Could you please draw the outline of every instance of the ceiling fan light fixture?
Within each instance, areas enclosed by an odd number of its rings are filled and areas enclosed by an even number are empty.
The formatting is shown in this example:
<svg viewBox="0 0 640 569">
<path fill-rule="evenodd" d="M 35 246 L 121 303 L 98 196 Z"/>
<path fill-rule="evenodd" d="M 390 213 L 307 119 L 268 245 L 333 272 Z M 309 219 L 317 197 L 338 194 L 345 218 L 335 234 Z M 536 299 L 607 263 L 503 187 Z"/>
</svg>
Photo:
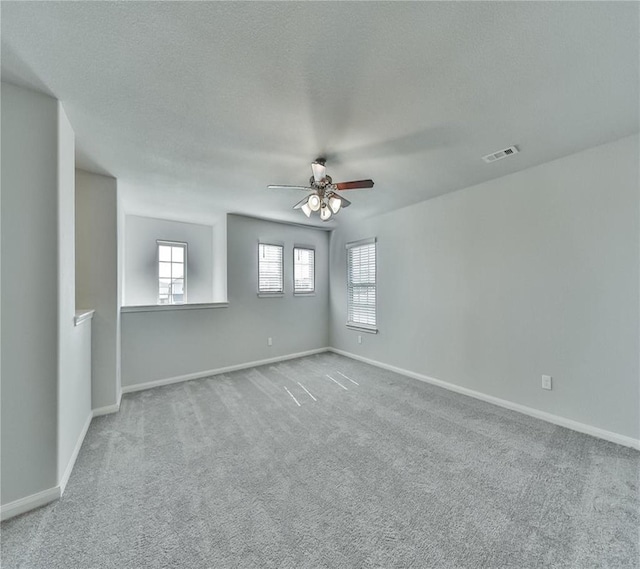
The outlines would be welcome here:
<svg viewBox="0 0 640 569">
<path fill-rule="evenodd" d="M 333 194 L 329 197 L 328 202 L 328 204 L 334 214 L 337 214 L 341 208 L 342 204 L 342 200 L 338 195 L 334 194 Z"/>
<path fill-rule="evenodd" d="M 310 218 L 312 213 L 318 213 L 322 221 L 327 221 L 341 210 L 351 205 L 350 201 L 343 197 L 342 190 L 355 190 L 372 188 L 374 184 L 373 180 L 367 179 L 334 183 L 331 176 L 326 175 L 325 158 L 319 157 L 311 164 L 313 175 L 309 179 L 309 186 L 279 185 L 268 185 L 269 189 L 285 189 L 304 190 L 310 193 L 292 207 L 295 209 L 301 209 L 307 218 Z"/>
<path fill-rule="evenodd" d="M 314 179 L 316 182 L 320 182 L 325 178 L 326 172 L 326 168 L 325 164 L 321 161 L 316 161 L 311 164 Z"/>
<path fill-rule="evenodd" d="M 320 210 L 320 217 L 323 221 L 327 221 L 331 218 L 332 214 L 331 208 L 326 205 L 328 204 L 323 203 Z"/>
<path fill-rule="evenodd" d="M 307 204 L 311 211 L 312 211 L 316 212 L 320 210 L 321 206 L 321 200 L 317 193 L 316 195 L 316 193 L 310 195 L 308 199 Z"/>
</svg>

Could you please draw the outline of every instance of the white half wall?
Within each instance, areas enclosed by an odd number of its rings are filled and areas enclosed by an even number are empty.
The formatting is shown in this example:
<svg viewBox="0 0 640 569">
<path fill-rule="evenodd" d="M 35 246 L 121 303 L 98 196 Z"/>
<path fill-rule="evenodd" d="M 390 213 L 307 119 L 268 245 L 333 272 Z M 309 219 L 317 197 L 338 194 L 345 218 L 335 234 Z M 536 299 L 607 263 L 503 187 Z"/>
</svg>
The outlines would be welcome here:
<svg viewBox="0 0 640 569">
<path fill-rule="evenodd" d="M 639 137 L 632 136 L 504 177 L 350 225 L 333 232 L 331 240 L 331 347 L 540 411 L 635 439 L 640 439 L 639 324 L 640 221 L 639 216 Z M 346 243 L 368 237 L 378 238 L 378 335 L 368 334 L 346 329 Z M 541 374 L 553 376 L 553 391 L 541 390 Z"/>
<path fill-rule="evenodd" d="M 209 303 L 214 301 L 213 292 L 214 288 L 213 267 L 213 227 L 188 223 L 128 215 L 125 222 L 125 272 L 124 281 L 126 305 L 155 305 L 158 301 L 158 277 L 157 240 L 175 241 L 188 243 L 187 276 L 187 303 Z"/>
<path fill-rule="evenodd" d="M 58 352 L 58 466 L 57 481 L 61 482 L 66 472 L 70 472 L 75 460 L 77 446 L 84 436 L 87 420 L 91 413 L 91 320 L 78 327 L 75 324 L 76 299 L 75 294 L 76 283 L 75 246 L 75 136 L 62 105 L 58 101 L 58 139 L 57 143 L 58 165 L 57 173 L 58 215 Z"/>
<path fill-rule="evenodd" d="M 119 398 L 118 380 L 120 371 L 119 348 L 118 262 L 118 224 L 117 183 L 116 179 L 76 169 L 75 175 L 76 191 L 75 197 L 76 211 L 76 304 L 79 309 L 94 309 L 95 313 L 92 322 L 92 378 L 91 401 L 92 409 L 96 409 L 116 405 Z"/>
<path fill-rule="evenodd" d="M 1 386 L 1 500 L 3 505 L 57 486 L 57 480 L 58 260 L 58 199 L 57 184 L 58 110 L 57 101 L 44 95 L 2 82 L 1 91 L 1 230 L 1 325 L 2 329 Z"/>
<path fill-rule="evenodd" d="M 141 384 L 185 376 L 193 376 L 204 372 L 326 347 L 328 342 L 328 241 L 328 232 L 234 215 L 229 215 L 227 221 L 227 244 L 229 305 L 225 308 L 182 309 L 154 312 L 127 312 L 122 314 L 122 375 L 123 389 Z M 274 298 L 258 298 L 257 293 L 257 250 L 259 241 L 284 244 L 285 295 Z M 292 296 L 293 270 L 293 245 L 306 245 L 314 247 L 316 252 L 316 294 L 308 297 Z M 268 347 L 267 337 L 272 337 L 273 345 Z"/>
<path fill-rule="evenodd" d="M 125 301 L 124 296 L 125 260 L 125 221 L 126 217 L 122 201 L 122 193 L 119 187 L 117 193 L 117 312 L 116 347 L 116 356 L 117 368 L 116 385 L 118 397 L 117 405 L 119 406 L 122 392 L 121 377 L 121 314 L 120 310 Z"/>
</svg>

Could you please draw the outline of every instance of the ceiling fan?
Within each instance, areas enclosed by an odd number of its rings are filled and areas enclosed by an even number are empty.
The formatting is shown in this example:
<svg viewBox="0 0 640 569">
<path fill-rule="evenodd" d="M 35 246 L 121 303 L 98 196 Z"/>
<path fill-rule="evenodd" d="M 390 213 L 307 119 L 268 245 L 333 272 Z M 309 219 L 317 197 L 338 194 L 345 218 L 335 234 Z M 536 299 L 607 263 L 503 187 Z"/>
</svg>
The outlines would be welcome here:
<svg viewBox="0 0 640 569">
<path fill-rule="evenodd" d="M 269 185 L 268 189 L 288 189 L 305 190 L 311 193 L 292 207 L 295 209 L 301 209 L 308 218 L 314 212 L 318 212 L 322 221 L 327 221 L 342 208 L 350 206 L 352 203 L 337 193 L 344 190 L 363 189 L 373 188 L 374 182 L 370 179 L 337 183 L 333 183 L 332 178 L 326 174 L 325 158 L 317 158 L 311 165 L 313 175 L 310 177 L 309 186 L 275 185 Z"/>
</svg>

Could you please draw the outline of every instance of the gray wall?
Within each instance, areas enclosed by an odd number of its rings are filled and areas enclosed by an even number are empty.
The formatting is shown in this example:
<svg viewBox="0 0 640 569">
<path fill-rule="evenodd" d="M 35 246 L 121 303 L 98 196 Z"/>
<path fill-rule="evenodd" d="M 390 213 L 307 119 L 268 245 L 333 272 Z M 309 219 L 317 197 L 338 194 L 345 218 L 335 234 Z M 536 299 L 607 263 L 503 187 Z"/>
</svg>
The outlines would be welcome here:
<svg viewBox="0 0 640 569">
<path fill-rule="evenodd" d="M 334 232 L 331 241 L 331 345 L 355 354 L 630 437 L 639 438 L 639 265 L 638 136 L 634 136 L 364 221 Z M 378 238 L 378 335 L 363 334 L 346 329 L 345 242 L 374 236 Z M 553 391 L 541 390 L 541 373 L 554 376 Z M 357 334 L 363 335 L 363 344 L 357 344 Z"/>
<path fill-rule="evenodd" d="M 204 303 L 213 301 L 213 226 L 201 225 L 128 215 L 125 222 L 125 260 L 124 301 L 126 305 L 156 305 L 158 300 L 158 287 L 157 240 L 188 242 L 187 283 L 187 303 Z"/>
<path fill-rule="evenodd" d="M 120 371 L 118 321 L 119 317 L 118 294 L 118 234 L 117 181 L 113 178 L 76 170 L 76 209 L 76 304 L 78 308 L 96 310 L 92 322 L 92 408 L 97 409 L 117 404 L 119 393 L 117 381 Z"/>
<path fill-rule="evenodd" d="M 213 302 L 226 302 L 228 297 L 227 290 L 227 215 L 223 215 L 213 226 L 213 261 Z"/>
<path fill-rule="evenodd" d="M 326 347 L 328 342 L 328 234 L 322 231 L 260 220 L 229 214 L 227 222 L 228 264 L 228 284 L 229 308 L 128 313 L 122 314 L 122 386 L 127 386 L 220 368 L 233 365 Z M 258 298 L 257 293 L 257 248 L 259 240 L 284 244 L 285 295 L 277 298 Z M 316 249 L 316 295 L 311 297 L 293 297 L 292 292 L 292 249 L 294 245 L 310 245 Z M 267 346 L 267 337 L 273 337 L 273 346 Z"/>
<path fill-rule="evenodd" d="M 90 394 L 89 346 L 90 330 L 75 328 L 74 195 L 75 135 L 60 103 L 50 97 L 25 89 L 2 83 L 2 291 L 1 295 L 2 321 L 2 505 L 56 487 L 70 463 L 84 426 L 91 415 Z"/>
<path fill-rule="evenodd" d="M 57 101 L 37 93 L 2 83 L 1 92 L 1 149 L 2 153 L 1 240 L 2 269 L 1 298 L 2 351 L 1 366 L 1 452 L 2 504 L 55 486 L 57 474 L 57 353 L 58 349 L 57 212 Z"/>
</svg>

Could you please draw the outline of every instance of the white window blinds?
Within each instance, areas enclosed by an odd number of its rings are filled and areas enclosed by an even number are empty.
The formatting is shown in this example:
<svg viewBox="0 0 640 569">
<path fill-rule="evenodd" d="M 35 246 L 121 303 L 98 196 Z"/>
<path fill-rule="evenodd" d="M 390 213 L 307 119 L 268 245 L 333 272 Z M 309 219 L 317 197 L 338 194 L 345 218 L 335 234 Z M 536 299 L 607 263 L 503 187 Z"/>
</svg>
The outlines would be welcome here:
<svg viewBox="0 0 640 569">
<path fill-rule="evenodd" d="M 294 261 L 294 294 L 313 293 L 315 288 L 315 250 L 306 248 L 293 248 Z"/>
<path fill-rule="evenodd" d="M 283 293 L 283 247 L 279 245 L 272 245 L 260 243 L 258 254 L 258 293 Z"/>
<path fill-rule="evenodd" d="M 374 239 L 348 244 L 347 248 L 347 325 L 365 328 L 376 329 L 376 243 Z"/>
</svg>

